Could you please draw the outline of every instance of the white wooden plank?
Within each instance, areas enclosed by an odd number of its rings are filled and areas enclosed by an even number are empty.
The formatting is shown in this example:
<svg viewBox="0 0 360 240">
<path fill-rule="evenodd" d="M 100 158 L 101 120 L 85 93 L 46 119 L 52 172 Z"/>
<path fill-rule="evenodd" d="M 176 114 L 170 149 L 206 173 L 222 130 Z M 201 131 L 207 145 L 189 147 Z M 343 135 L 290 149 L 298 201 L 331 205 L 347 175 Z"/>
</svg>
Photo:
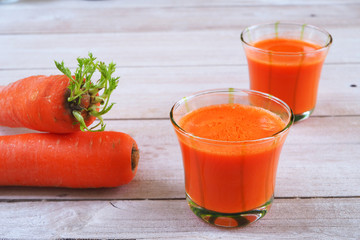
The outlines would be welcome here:
<svg viewBox="0 0 360 240">
<path fill-rule="evenodd" d="M 360 196 L 360 167 L 359 163 L 360 149 L 360 117 L 344 117 L 332 118 L 314 117 L 293 126 L 283 149 L 278 169 L 275 197 L 299 197 Z M 140 147 L 140 160 L 137 174 L 130 184 L 118 188 L 110 189 L 81 190 L 38 188 L 0 187 L 0 199 L 14 200 L 19 199 L 146 199 L 179 198 L 184 198 L 184 190 L 183 169 L 180 150 L 176 137 L 169 120 L 164 120 L 142 120 L 108 121 L 108 130 L 123 131 L 134 137 Z M 14 133 L 12 129 L 1 127 L 0 131 L 1 135 L 25 132 L 27 130 L 17 129 Z"/>
<path fill-rule="evenodd" d="M 199 91 L 217 88 L 227 88 L 231 87 L 249 89 L 248 71 L 246 65 L 233 66 L 206 66 L 196 67 L 192 66 L 184 67 L 140 67 L 132 68 L 119 66 L 114 76 L 121 76 L 119 86 L 114 92 L 111 101 L 116 103 L 113 109 L 104 116 L 108 119 L 155 118 L 168 118 L 170 109 L 175 102 L 183 97 Z M 317 106 L 312 116 L 330 116 L 353 115 L 360 115 L 360 93 L 359 64 L 327 64 L 323 68 L 318 94 Z M 60 71 L 53 69 L 7 70 L 0 70 L 0 85 L 6 85 L 19 79 L 33 75 L 44 74 L 42 75 L 61 74 Z M 350 87 L 355 84 L 358 87 Z"/>
<path fill-rule="evenodd" d="M 0 11 L 0 33 L 4 34 L 45 33 L 75 33 L 124 32 L 175 31 L 207 29 L 240 29 L 252 24 L 273 21 L 282 21 L 301 22 L 330 27 L 358 26 L 360 22 L 359 14 L 360 10 L 359 2 L 351 1 L 350 3 L 340 2 L 327 4 L 323 1 L 318 3 L 314 2 L 298 1 L 294 2 L 288 1 L 272 1 L 252 3 L 251 1 L 241 2 L 230 1 L 223 3 L 222 1 L 218 3 L 204 1 L 191 3 L 191 1 L 179 2 L 174 1 L 167 3 L 163 1 L 152 3 L 136 2 L 131 4 L 121 1 L 66 1 L 50 1 L 39 3 L 32 1 L 21 1 L 17 4 L 1 6 Z M 333 21 L 336 17 L 337 21 Z"/>
<path fill-rule="evenodd" d="M 360 235 L 359 225 L 360 219 L 358 214 L 353 214 L 360 211 L 360 199 L 333 199 L 276 199 L 269 213 L 261 220 L 244 228 L 232 229 L 226 229 L 213 227 L 203 222 L 192 213 L 184 200 L 175 200 L 169 201 L 163 200 L 153 201 L 149 200 L 137 201 L 81 201 L 59 202 L 28 202 L 0 203 L 0 210 L 2 214 L 0 221 L 0 235 L 4 238 L 31 238 L 36 237 L 36 239 L 75 238 L 148 239 L 232 239 L 237 238 L 262 239 L 357 239 Z"/>
<path fill-rule="evenodd" d="M 287 5 L 329 5 L 333 4 L 339 5 L 352 4 L 356 4 L 359 2 L 356 0 L 314 0 L 310 1 L 294 0 L 274 0 L 270 2 L 267 0 L 240 0 L 242 1 L 234 0 L 225 0 L 220 2 L 216 0 L 196 0 L 188 1 L 166 0 L 153 0 L 150 2 L 146 0 L 123 0 L 119 1 L 115 0 L 107 0 L 107 2 L 110 2 L 113 7 L 115 6 L 119 8 L 144 8 L 167 7 L 165 8 L 174 7 L 222 7 L 226 6 L 228 7 L 237 6 L 276 5 L 280 6 Z M 82 1 L 74 0 L 62 0 L 60 1 L 51 1 L 51 5 L 58 7 L 64 7 L 64 1 L 68 7 L 75 8 L 80 5 L 83 6 Z M 11 3 L 11 0 L 9 5 L 18 6 L 20 3 L 22 8 L 26 8 L 31 7 L 35 5 L 38 6 L 45 5 L 49 2 L 40 2 L 37 0 L 27 0 L 25 1 L 15 1 L 16 4 Z M 85 0 L 92 7 L 100 7 L 104 8 L 109 5 L 104 5 L 103 1 Z"/>
<path fill-rule="evenodd" d="M 40 35 L 0 35 L 0 43 L 1 48 L 0 63 L 1 69 L 23 69 L 54 68 L 54 60 L 64 60 L 69 66 L 76 67 L 76 57 L 86 56 L 88 52 L 92 52 L 98 57 L 107 62 L 114 61 L 121 67 L 162 66 L 191 66 L 224 65 L 246 65 L 246 59 L 239 37 L 242 28 L 233 28 L 229 30 L 215 30 L 183 32 L 175 32 L 129 33 L 62 34 Z M 358 43 L 359 35 L 358 26 L 345 28 L 332 28 L 328 29 L 335 39 L 325 63 L 360 63 L 360 47 Z"/>
</svg>

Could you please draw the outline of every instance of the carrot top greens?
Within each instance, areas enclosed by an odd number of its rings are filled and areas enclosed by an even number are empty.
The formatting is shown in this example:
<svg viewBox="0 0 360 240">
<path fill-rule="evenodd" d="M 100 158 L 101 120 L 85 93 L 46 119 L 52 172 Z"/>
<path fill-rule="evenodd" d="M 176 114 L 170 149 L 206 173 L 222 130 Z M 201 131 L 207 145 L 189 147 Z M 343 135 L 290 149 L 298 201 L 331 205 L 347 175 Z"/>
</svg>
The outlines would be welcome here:
<svg viewBox="0 0 360 240">
<path fill-rule="evenodd" d="M 69 103 L 70 108 L 74 117 L 78 121 L 73 124 L 80 124 L 80 129 L 83 131 L 102 131 L 105 129 L 105 125 L 102 116 L 106 113 L 113 107 L 114 103 L 109 104 L 110 95 L 117 86 L 119 77 L 112 77 L 112 75 L 115 71 L 117 65 L 111 62 L 108 66 L 103 62 L 95 61 L 96 59 L 90 52 L 87 58 L 77 58 L 78 64 L 78 68 L 75 70 L 74 77 L 68 67 L 65 67 L 63 61 L 60 63 L 55 60 L 55 64 L 58 69 L 69 78 L 70 82 L 68 88 L 70 90 L 70 94 L 67 100 Z M 84 116 L 93 116 L 99 119 L 99 123 L 89 129 L 85 123 Z M 95 83 L 90 80 L 96 71 L 100 72 L 100 78 Z M 100 129 L 94 129 L 100 126 Z"/>
</svg>

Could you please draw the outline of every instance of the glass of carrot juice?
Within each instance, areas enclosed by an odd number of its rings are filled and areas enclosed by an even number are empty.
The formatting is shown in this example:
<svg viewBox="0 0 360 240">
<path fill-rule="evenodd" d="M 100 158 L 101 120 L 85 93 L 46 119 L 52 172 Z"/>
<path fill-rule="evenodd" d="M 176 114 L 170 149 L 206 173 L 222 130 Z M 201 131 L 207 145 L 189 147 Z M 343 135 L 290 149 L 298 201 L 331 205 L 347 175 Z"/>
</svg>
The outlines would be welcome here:
<svg viewBox="0 0 360 240">
<path fill-rule="evenodd" d="M 323 64 L 328 52 L 329 48 L 332 43 L 332 36 L 326 31 L 320 28 L 306 24 L 286 23 L 277 22 L 275 23 L 250 26 L 243 30 L 240 37 L 242 42 L 247 59 L 250 79 L 250 89 L 268 93 L 281 99 L 287 103 L 292 109 L 294 113 L 296 121 L 308 118 L 314 110 L 316 104 L 319 81 Z"/>
<path fill-rule="evenodd" d="M 181 99 L 171 108 L 170 117 L 181 148 L 184 169 L 186 198 L 191 209 L 198 217 L 211 224 L 226 227 L 234 227 L 246 225 L 263 217 L 269 210 L 273 200 L 277 167 L 281 150 L 289 130 L 294 120 L 294 115 L 286 103 L 275 97 L 257 91 L 236 89 L 231 88 L 205 91 Z"/>
</svg>

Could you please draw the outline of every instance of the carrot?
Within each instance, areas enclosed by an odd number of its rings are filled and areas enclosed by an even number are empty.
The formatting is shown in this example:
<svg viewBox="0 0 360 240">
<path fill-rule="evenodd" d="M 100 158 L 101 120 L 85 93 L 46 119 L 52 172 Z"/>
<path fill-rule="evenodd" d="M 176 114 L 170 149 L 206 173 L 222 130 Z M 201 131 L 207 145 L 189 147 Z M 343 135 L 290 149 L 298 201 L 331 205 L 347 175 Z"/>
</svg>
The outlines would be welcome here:
<svg viewBox="0 0 360 240">
<path fill-rule="evenodd" d="M 139 158 L 139 151 L 136 142 L 132 137 L 125 133 L 108 131 L 98 132 L 80 132 L 65 134 L 43 133 L 33 133 L 14 135 L 0 136 L 0 164 L 1 168 L 0 181 L 0 185 L 5 186 L 37 186 L 41 187 L 45 186 L 75 188 L 87 188 L 114 187 L 129 183 L 136 174 Z"/>
<path fill-rule="evenodd" d="M 102 116 L 112 108 L 113 104 L 109 104 L 109 99 L 112 92 L 117 86 L 119 78 L 110 77 L 115 70 L 115 63 L 110 63 L 108 67 L 102 62 L 95 62 L 96 58 L 89 52 L 89 58 L 78 58 L 78 67 L 73 77 L 70 70 L 64 66 L 64 63 L 55 62 L 56 66 L 64 75 L 59 75 L 45 76 L 41 75 L 28 77 L 17 81 L 6 86 L 0 87 L 0 125 L 11 127 L 24 127 L 40 131 L 59 133 L 67 133 L 81 130 L 96 131 L 104 131 L 105 125 Z M 100 72 L 101 78 L 94 84 L 91 79 L 96 70 Z M 96 119 L 100 120 L 98 124 L 90 128 L 90 126 Z"/>
</svg>

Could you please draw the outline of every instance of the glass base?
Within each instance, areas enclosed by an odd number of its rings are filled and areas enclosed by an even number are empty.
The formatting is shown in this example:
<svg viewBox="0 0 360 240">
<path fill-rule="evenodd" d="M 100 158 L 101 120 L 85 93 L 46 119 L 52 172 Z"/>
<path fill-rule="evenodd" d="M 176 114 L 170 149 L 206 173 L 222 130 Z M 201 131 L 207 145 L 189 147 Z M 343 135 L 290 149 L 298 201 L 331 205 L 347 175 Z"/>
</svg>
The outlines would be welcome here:
<svg viewBox="0 0 360 240">
<path fill-rule="evenodd" d="M 296 122 L 307 119 L 308 118 L 309 118 L 313 111 L 313 110 L 313 109 L 306 112 L 299 114 L 294 114 L 295 119 L 294 122 Z"/>
<path fill-rule="evenodd" d="M 221 213 L 205 209 L 193 202 L 190 197 L 186 195 L 187 202 L 194 214 L 206 222 L 216 226 L 225 227 L 239 227 L 247 225 L 256 221 L 265 216 L 270 209 L 273 201 L 273 197 L 267 202 L 261 206 L 251 210 L 243 212 L 235 213 Z"/>
</svg>

